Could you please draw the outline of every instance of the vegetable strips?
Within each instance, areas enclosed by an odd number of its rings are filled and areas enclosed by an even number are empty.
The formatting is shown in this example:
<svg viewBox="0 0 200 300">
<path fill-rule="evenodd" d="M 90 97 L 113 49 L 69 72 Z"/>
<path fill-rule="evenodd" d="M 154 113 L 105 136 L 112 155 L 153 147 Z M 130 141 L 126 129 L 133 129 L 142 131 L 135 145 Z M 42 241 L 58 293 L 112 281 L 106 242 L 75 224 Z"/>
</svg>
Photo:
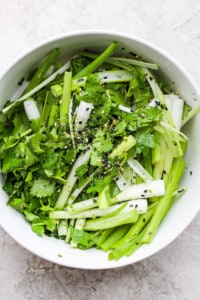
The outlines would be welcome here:
<svg viewBox="0 0 200 300">
<path fill-rule="evenodd" d="M 133 59 L 126 55 L 122 57 L 117 54 L 118 42 L 114 41 L 99 54 L 88 51 L 78 53 L 65 63 L 59 59 L 59 49 L 53 49 L 38 65 L 37 69 L 26 78 L 26 89 L 14 102 L 8 101 L 0 113 L 0 149 L 1 171 L 4 177 L 3 186 L 9 197 L 8 204 L 24 216 L 31 226 L 33 231 L 40 236 L 45 235 L 61 239 L 74 248 L 87 249 L 94 247 L 110 253 L 107 258 L 117 260 L 124 256 L 132 255 L 142 244 L 151 242 L 160 224 L 170 209 L 176 196 L 180 194 L 179 184 L 185 169 L 184 155 L 189 139 L 181 132 L 181 128 L 199 111 L 199 107 L 191 108 L 164 82 L 159 79 L 159 67 L 157 63 L 144 61 L 138 55 Z"/>
</svg>

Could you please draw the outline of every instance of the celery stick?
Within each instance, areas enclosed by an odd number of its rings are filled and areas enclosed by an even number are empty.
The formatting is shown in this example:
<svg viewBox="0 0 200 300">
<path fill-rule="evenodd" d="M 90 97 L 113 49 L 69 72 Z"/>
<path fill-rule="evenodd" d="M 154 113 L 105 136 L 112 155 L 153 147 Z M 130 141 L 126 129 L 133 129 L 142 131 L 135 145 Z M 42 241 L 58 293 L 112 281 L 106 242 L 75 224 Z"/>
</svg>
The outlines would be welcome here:
<svg viewBox="0 0 200 300">
<path fill-rule="evenodd" d="M 110 155 L 111 160 L 112 159 L 118 156 L 120 156 L 132 148 L 136 143 L 136 142 L 135 138 L 131 135 L 127 136 L 129 137 L 124 138 L 124 140 L 114 149 Z"/>
<path fill-rule="evenodd" d="M 65 72 L 64 77 L 64 81 L 63 92 L 61 101 L 60 106 L 60 119 L 61 125 L 65 125 L 68 123 L 69 109 L 71 97 L 71 83 L 72 73 L 70 72 Z"/>
<path fill-rule="evenodd" d="M 156 232 L 159 225 L 165 216 L 171 206 L 173 202 L 174 198 L 173 194 L 177 188 L 179 181 L 182 175 L 185 168 L 185 161 L 181 158 L 176 158 L 174 161 L 170 174 L 169 178 L 166 184 L 166 192 L 164 196 L 160 198 L 160 199 L 156 208 L 156 210 L 151 220 L 149 225 L 148 230 L 142 240 L 143 243 L 150 243 Z"/>
<path fill-rule="evenodd" d="M 51 111 L 51 107 L 53 103 L 53 98 L 54 98 L 52 94 L 49 92 L 47 92 L 46 95 L 44 103 L 41 114 L 40 122 L 40 126 L 45 125 L 46 125 L 49 119 L 49 118 Z"/>
<path fill-rule="evenodd" d="M 132 254 L 134 252 L 141 246 L 141 241 L 146 231 L 145 228 L 139 235 L 135 236 L 136 237 L 132 239 L 126 243 L 125 243 L 120 247 L 115 249 L 110 252 L 108 257 L 109 259 L 110 260 L 114 260 L 112 259 L 118 260 L 123 256 L 128 256 Z"/>
<path fill-rule="evenodd" d="M 155 204 L 153 204 L 145 214 L 139 216 L 138 221 L 134 224 L 133 224 L 124 237 L 114 244 L 113 243 L 113 248 L 116 249 L 120 247 L 123 247 L 124 244 L 126 244 L 138 235 L 143 228 L 144 228 L 151 218 L 154 213 L 156 208 Z"/>
<path fill-rule="evenodd" d="M 55 98 L 51 99 L 52 103 L 51 101 L 51 107 L 49 113 L 49 117 L 47 125 L 48 129 L 49 129 L 54 126 L 57 118 L 58 118 L 59 112 L 59 108 L 56 101 L 55 102 Z"/>
<path fill-rule="evenodd" d="M 84 225 L 86 220 L 84 219 L 79 219 L 77 220 L 76 220 L 75 224 L 74 229 L 81 230 L 83 230 Z M 72 238 L 70 245 L 71 248 L 77 248 L 78 245 L 77 242 L 73 241 L 73 240 Z"/>
<path fill-rule="evenodd" d="M 107 238 L 114 232 L 115 232 L 115 228 L 110 228 L 103 230 L 103 231 L 100 236 L 96 241 L 96 244 L 99 248 Z"/>
<path fill-rule="evenodd" d="M 24 94 L 28 93 L 30 91 L 38 85 L 43 79 L 46 72 L 55 60 L 60 53 L 60 50 L 56 48 L 57 49 L 53 49 L 45 59 L 42 64 L 38 69 L 24 92 Z"/>
<path fill-rule="evenodd" d="M 71 239 L 72 230 L 75 224 L 75 219 L 71 219 L 68 226 L 67 234 L 65 239 L 66 243 L 69 243 Z"/>
<path fill-rule="evenodd" d="M 110 206 L 110 196 L 109 185 L 108 185 L 106 186 L 105 186 L 103 190 L 99 193 L 98 198 L 98 204 L 100 209 L 108 209 Z"/>
<path fill-rule="evenodd" d="M 187 116 L 182 120 L 181 127 L 182 127 L 192 118 L 200 111 L 200 105 L 198 106 L 197 106 L 190 110 Z"/>
<path fill-rule="evenodd" d="M 144 61 L 133 59 L 121 57 L 110 57 L 106 59 L 106 62 L 112 65 L 114 65 L 122 68 L 131 70 L 130 65 L 132 65 L 149 68 L 149 69 L 153 69 L 158 70 L 158 64 L 154 63 L 149 63 Z M 93 53 L 87 52 L 81 52 L 80 54 L 86 57 L 94 59 L 98 56 L 97 55 Z"/>
<path fill-rule="evenodd" d="M 51 91 L 55 98 L 56 97 L 60 97 L 63 93 L 63 87 L 61 85 L 57 84 L 51 86 Z"/>
<path fill-rule="evenodd" d="M 129 224 L 125 224 L 127 225 L 123 225 L 115 229 L 115 231 L 101 244 L 100 248 L 104 250 L 105 251 L 107 251 L 112 248 L 112 245 L 122 238 L 126 233 L 130 226 Z"/>
<path fill-rule="evenodd" d="M 111 228 L 125 224 L 132 223 L 136 222 L 138 218 L 138 213 L 134 208 L 132 211 L 124 213 L 123 212 L 116 215 L 112 217 L 107 218 L 103 218 L 103 217 L 96 220 L 92 220 L 86 221 L 84 228 L 84 230 L 93 231 L 100 230 L 104 229 Z"/>
<path fill-rule="evenodd" d="M 74 76 L 74 80 L 75 79 L 86 76 L 91 73 L 95 70 L 110 56 L 111 56 L 118 46 L 119 45 L 115 42 L 112 42 L 97 58 L 83 69 L 77 74 Z"/>
</svg>

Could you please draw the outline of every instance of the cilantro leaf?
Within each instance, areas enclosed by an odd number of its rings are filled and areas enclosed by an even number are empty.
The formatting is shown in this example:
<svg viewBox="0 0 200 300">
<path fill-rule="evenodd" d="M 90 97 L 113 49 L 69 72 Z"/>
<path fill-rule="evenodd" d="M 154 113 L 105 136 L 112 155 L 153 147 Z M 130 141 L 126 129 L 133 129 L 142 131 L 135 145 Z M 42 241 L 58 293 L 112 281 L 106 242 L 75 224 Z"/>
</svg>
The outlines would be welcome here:
<svg viewBox="0 0 200 300">
<path fill-rule="evenodd" d="M 111 149 L 112 151 L 113 146 L 112 142 L 108 140 L 105 140 L 103 143 L 102 148 L 101 146 L 101 151 L 105 153 L 110 151 Z"/>
<path fill-rule="evenodd" d="M 44 180 L 46 179 L 38 178 L 40 179 L 35 179 L 31 188 L 30 192 L 32 196 L 35 196 L 40 198 L 50 196 L 55 192 L 55 183 L 53 182 L 48 181 L 50 180 Z"/>
<path fill-rule="evenodd" d="M 13 170 L 18 167 L 21 166 L 23 159 L 19 157 L 16 156 L 16 151 L 11 150 L 7 151 L 6 152 L 6 156 L 4 152 L 5 157 L 2 163 L 2 173 L 6 173 Z"/>
<path fill-rule="evenodd" d="M 44 225 L 32 223 L 31 226 L 31 227 L 34 233 L 35 232 L 38 236 L 42 237 L 44 234 L 45 230 Z"/>
<path fill-rule="evenodd" d="M 89 242 L 91 238 L 91 234 L 82 230 L 76 229 L 71 227 L 72 233 L 72 241 L 76 243 L 84 246 L 88 246 Z"/>
</svg>

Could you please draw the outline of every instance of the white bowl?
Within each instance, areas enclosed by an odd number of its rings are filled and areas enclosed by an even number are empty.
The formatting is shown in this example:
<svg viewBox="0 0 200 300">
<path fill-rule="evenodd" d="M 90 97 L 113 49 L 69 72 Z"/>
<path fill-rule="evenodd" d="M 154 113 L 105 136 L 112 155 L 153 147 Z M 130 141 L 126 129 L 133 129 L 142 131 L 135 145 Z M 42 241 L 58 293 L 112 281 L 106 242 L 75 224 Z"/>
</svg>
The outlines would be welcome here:
<svg viewBox="0 0 200 300">
<path fill-rule="evenodd" d="M 13 209 L 6 205 L 7 196 L 0 186 L 0 224 L 9 235 L 25 248 L 37 255 L 52 262 L 71 267 L 87 269 L 102 269 L 113 268 L 126 265 L 137 262 L 154 254 L 166 246 L 171 242 L 188 226 L 200 209 L 199 192 L 200 164 L 200 157 L 199 153 L 200 145 L 199 133 L 200 123 L 200 114 L 190 122 L 186 128 L 186 133 L 189 137 L 189 143 L 186 155 L 187 168 L 180 184 L 189 188 L 179 201 L 175 202 L 173 206 L 161 225 L 156 235 L 151 244 L 142 246 L 135 254 L 128 258 L 125 257 L 118 261 L 108 261 L 108 255 L 102 251 L 93 249 L 85 251 L 77 249 L 72 249 L 62 241 L 45 236 L 41 238 L 32 232 L 31 228 L 21 215 Z M 81 50 L 88 48 L 100 51 L 108 45 L 111 41 L 116 40 L 121 44 L 120 52 L 128 52 L 132 51 L 137 53 L 147 60 L 159 63 L 161 72 L 164 77 L 180 94 L 191 106 L 195 106 L 200 103 L 200 91 L 188 73 L 171 57 L 167 53 L 150 43 L 129 35 L 123 33 L 119 33 L 100 31 L 87 31 L 68 34 L 53 38 L 35 47 L 16 60 L 3 75 L 0 82 L 0 109 L 8 99 L 11 97 L 16 89 L 18 81 L 42 58 L 54 47 L 59 47 L 66 58 Z M 123 46 L 125 50 L 121 49 Z"/>
</svg>

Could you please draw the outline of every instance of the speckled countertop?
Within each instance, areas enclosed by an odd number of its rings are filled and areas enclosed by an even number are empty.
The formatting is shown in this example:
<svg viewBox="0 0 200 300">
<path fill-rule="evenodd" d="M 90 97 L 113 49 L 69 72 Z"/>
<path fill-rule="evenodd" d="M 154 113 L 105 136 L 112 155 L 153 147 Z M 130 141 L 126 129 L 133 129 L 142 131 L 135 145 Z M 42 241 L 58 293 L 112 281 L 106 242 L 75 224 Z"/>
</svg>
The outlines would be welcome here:
<svg viewBox="0 0 200 300">
<path fill-rule="evenodd" d="M 0 300 L 46 299 L 50 300 L 69 299 L 79 300 L 97 299 L 133 299 L 144 300 L 149 299 L 160 300 L 164 299 L 191 300 L 200 299 L 200 215 L 198 215 L 189 227 L 169 246 L 155 255 L 139 263 L 118 269 L 102 271 L 95 271 L 77 270 L 56 265 L 39 258 L 28 252 L 15 242 L 0 228 Z M 39 42 L 54 35 L 81 29 L 108 29 L 130 33 L 149 40 L 167 51 L 177 59 L 190 73 L 196 81 L 200 83 L 200 0 L 192 0 L 85 0 L 0 0 L 0 74 L 17 56 Z"/>
</svg>

